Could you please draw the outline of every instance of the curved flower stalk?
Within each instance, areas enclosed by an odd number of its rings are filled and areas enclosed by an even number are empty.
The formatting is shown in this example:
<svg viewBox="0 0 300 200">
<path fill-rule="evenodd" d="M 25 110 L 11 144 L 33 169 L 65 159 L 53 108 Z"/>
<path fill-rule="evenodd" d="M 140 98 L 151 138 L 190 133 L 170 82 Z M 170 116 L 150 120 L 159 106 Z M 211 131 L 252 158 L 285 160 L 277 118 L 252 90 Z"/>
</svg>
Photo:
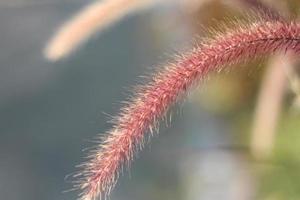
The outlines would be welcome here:
<svg viewBox="0 0 300 200">
<path fill-rule="evenodd" d="M 81 11 L 73 18 L 69 21 L 62 25 L 61 27 L 54 36 L 48 43 L 44 51 L 44 54 L 47 59 L 54 61 L 62 58 L 68 55 L 85 40 L 89 38 L 93 33 L 110 25 L 114 22 L 121 19 L 125 16 L 130 13 L 134 10 L 138 10 L 148 6 L 152 3 L 156 3 L 156 0 L 103 0 L 101 1 L 97 0 L 97 1 L 88 6 Z"/>
<path fill-rule="evenodd" d="M 267 158 L 271 155 L 274 143 L 276 131 L 277 124 L 281 111 L 282 103 L 284 96 L 286 90 L 287 82 L 286 70 L 294 66 L 294 62 L 291 56 L 285 55 L 285 56 L 280 54 L 275 56 L 272 58 L 262 83 L 262 86 L 259 95 L 256 110 L 254 117 L 253 128 L 252 132 L 251 145 L 250 144 L 252 155 L 257 159 L 262 159 Z"/>
<path fill-rule="evenodd" d="M 185 6 L 189 1 L 194 7 L 198 7 L 210 0 L 140 0 L 95 0 L 97 1 L 89 5 L 60 27 L 51 40 L 47 44 L 44 53 L 45 57 L 49 60 L 55 61 L 67 56 L 94 33 L 104 29 L 127 15 L 143 8 L 146 8 L 157 3 L 169 2 L 168 3 L 180 1 L 185 2 Z M 269 18 L 276 19 L 280 19 L 279 15 L 257 0 L 238 0 L 241 4 L 249 5 L 265 15 Z"/>
<path fill-rule="evenodd" d="M 249 25 L 244 25 L 238 24 L 238 28 L 232 30 L 228 30 L 214 38 L 203 42 L 202 44 L 183 56 L 172 64 L 168 64 L 163 70 L 154 74 L 147 85 L 141 86 L 133 98 L 121 110 L 120 114 L 117 116 L 112 130 L 108 131 L 107 135 L 91 154 L 90 158 L 86 163 L 82 165 L 83 169 L 79 175 L 81 178 L 78 186 L 82 191 L 81 200 L 90 200 L 94 199 L 99 195 L 108 195 L 115 184 L 120 172 L 124 166 L 128 166 L 133 159 L 136 152 L 141 149 L 147 136 L 152 134 L 157 124 L 159 119 L 163 117 L 171 106 L 178 100 L 187 93 L 188 90 L 200 80 L 206 78 L 209 72 L 222 70 L 226 66 L 269 54 L 281 50 L 285 51 L 290 50 L 300 55 L 300 24 L 293 22 L 288 23 L 278 21 L 268 22 L 261 20 Z M 149 135 L 145 132 L 150 130 Z"/>
</svg>

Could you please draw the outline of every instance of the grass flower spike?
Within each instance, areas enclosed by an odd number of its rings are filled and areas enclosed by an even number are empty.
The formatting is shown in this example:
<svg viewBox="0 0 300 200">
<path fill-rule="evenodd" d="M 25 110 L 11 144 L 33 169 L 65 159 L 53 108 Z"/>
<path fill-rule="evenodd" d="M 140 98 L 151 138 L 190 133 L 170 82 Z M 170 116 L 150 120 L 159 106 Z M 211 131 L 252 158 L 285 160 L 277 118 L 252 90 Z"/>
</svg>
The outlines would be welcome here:
<svg viewBox="0 0 300 200">
<path fill-rule="evenodd" d="M 80 177 L 79 188 L 82 192 L 81 197 L 82 200 L 92 200 L 99 196 L 104 196 L 108 195 L 115 184 L 123 167 L 129 165 L 133 159 L 136 152 L 142 148 L 145 140 L 148 136 L 147 131 L 150 131 L 150 135 L 160 119 L 165 115 L 168 110 L 177 100 L 181 99 L 191 87 L 207 76 L 209 72 L 218 71 L 222 70 L 226 66 L 242 62 L 279 51 L 285 51 L 290 50 L 296 53 L 300 54 L 300 24 L 295 22 L 269 21 L 262 19 L 248 25 L 244 25 L 239 22 L 234 29 L 216 34 L 218 36 L 205 41 L 197 47 L 182 56 L 171 64 L 169 64 L 151 77 L 148 84 L 141 86 L 132 99 L 122 108 L 120 113 L 115 119 L 114 126 L 91 154 L 88 161 L 82 165 L 83 169 L 79 175 Z"/>
<path fill-rule="evenodd" d="M 151 3 L 153 3 L 157 0 L 103 0 L 101 1 L 97 0 L 97 1 L 83 9 L 82 11 L 69 21 L 62 25 L 61 27 L 54 36 L 48 43 L 44 51 L 44 54 L 47 59 L 54 61 L 62 58 L 67 56 L 83 42 L 91 36 L 95 32 L 105 28 L 113 23 L 113 22 L 123 18 L 126 15 L 130 13 L 134 10 L 143 8 Z"/>
</svg>

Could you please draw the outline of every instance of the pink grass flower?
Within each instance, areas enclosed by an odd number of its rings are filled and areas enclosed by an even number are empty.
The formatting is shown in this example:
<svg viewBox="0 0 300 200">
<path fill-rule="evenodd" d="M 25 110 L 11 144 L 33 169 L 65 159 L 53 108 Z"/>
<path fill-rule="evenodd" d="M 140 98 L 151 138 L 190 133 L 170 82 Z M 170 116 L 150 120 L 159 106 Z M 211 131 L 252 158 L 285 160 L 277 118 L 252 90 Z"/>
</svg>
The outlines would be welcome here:
<svg viewBox="0 0 300 200">
<path fill-rule="evenodd" d="M 234 64 L 270 54 L 279 51 L 285 51 L 290 50 L 296 53 L 300 53 L 300 24 L 293 22 L 259 20 L 249 25 L 244 25 L 238 22 L 236 28 L 231 30 L 227 30 L 223 33 L 215 34 L 217 37 L 205 41 L 195 48 L 161 70 L 153 75 L 148 84 L 141 86 L 132 99 L 121 109 L 120 113 L 116 119 L 113 127 L 102 141 L 91 154 L 88 161 L 82 165 L 83 169 L 79 175 L 81 177 L 78 187 L 82 191 L 81 200 L 92 200 L 100 196 L 106 197 L 114 186 L 124 166 L 127 166 L 133 160 L 135 153 L 143 147 L 146 136 L 151 135 L 158 122 L 175 102 L 185 95 L 189 89 L 207 76 L 209 72 L 220 71 L 225 67 Z M 149 134 L 146 132 L 150 130 Z"/>
</svg>

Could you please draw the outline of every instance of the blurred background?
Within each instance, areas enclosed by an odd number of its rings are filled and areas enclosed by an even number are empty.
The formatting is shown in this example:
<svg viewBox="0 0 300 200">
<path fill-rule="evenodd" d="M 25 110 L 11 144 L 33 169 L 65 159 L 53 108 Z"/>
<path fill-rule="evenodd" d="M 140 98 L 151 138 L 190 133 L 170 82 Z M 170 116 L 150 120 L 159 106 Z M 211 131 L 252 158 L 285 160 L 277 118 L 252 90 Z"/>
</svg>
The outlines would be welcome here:
<svg viewBox="0 0 300 200">
<path fill-rule="evenodd" d="M 131 87 L 140 82 L 139 76 L 152 72 L 178 52 L 183 52 L 189 48 L 204 35 L 204 27 L 214 27 L 232 20 L 245 18 L 244 14 L 249 8 L 236 0 L 176 0 L 163 4 L 158 4 L 126 18 L 100 34 L 96 34 L 79 49 L 66 58 L 56 62 L 47 61 L 43 55 L 43 50 L 47 42 L 62 23 L 92 1 L 72 0 L 0 0 L 0 199 L 11 200 L 75 200 L 79 192 L 65 192 L 73 187 L 66 176 L 76 171 L 75 166 L 83 161 L 87 153 L 82 150 L 93 145 L 91 140 L 111 127 L 108 121 L 111 115 L 116 115 L 123 101 L 129 96 Z M 213 74 L 191 93 L 183 103 L 172 109 L 172 124 L 167 126 L 163 122 L 158 136 L 153 138 L 150 144 L 141 152 L 129 171 L 124 172 L 111 196 L 112 200 L 246 200 L 293 200 L 300 199 L 300 124 L 298 88 L 297 63 L 290 63 L 286 57 L 274 56 L 229 68 L 235 68 L 219 74 Z M 295 18 L 299 10 L 299 2 L 295 0 L 271 0 L 264 2 L 269 6 Z M 269 75 L 274 78 L 277 74 L 272 74 L 277 65 L 281 66 L 288 65 L 289 73 L 279 72 L 283 78 L 274 80 L 275 86 L 265 86 Z M 264 92 L 274 89 L 279 93 L 267 92 L 267 105 L 274 103 L 276 107 L 262 117 L 258 116 L 260 112 L 268 111 L 267 106 L 259 106 Z M 272 116 L 276 118 L 272 122 L 268 121 Z"/>
</svg>

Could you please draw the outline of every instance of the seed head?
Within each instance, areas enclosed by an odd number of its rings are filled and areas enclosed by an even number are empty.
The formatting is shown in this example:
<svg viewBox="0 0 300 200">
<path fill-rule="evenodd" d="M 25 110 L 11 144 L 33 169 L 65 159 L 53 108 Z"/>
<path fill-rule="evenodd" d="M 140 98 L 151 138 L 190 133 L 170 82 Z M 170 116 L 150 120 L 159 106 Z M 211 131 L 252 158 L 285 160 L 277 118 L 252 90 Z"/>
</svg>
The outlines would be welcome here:
<svg viewBox="0 0 300 200">
<path fill-rule="evenodd" d="M 113 127 L 90 155 L 89 160 L 83 165 L 83 169 L 80 174 L 81 180 L 78 186 L 82 191 L 81 200 L 92 200 L 99 196 L 107 196 L 115 185 L 120 173 L 125 165 L 129 165 L 137 151 L 143 147 L 146 135 L 151 135 L 152 131 L 156 126 L 159 119 L 163 117 L 168 110 L 175 102 L 183 97 L 187 92 L 210 72 L 215 71 L 220 71 L 227 66 L 270 54 L 279 51 L 291 51 L 297 54 L 300 54 L 300 24 L 295 22 L 269 21 L 262 19 L 247 25 L 238 22 L 236 28 L 226 30 L 222 33 L 216 33 L 214 38 L 208 39 L 189 52 L 184 54 L 178 59 L 167 65 L 160 71 L 154 74 L 148 83 L 140 87 L 132 99 L 121 110 L 119 115 L 117 116 Z M 150 130 L 149 134 L 146 133 Z"/>
</svg>

